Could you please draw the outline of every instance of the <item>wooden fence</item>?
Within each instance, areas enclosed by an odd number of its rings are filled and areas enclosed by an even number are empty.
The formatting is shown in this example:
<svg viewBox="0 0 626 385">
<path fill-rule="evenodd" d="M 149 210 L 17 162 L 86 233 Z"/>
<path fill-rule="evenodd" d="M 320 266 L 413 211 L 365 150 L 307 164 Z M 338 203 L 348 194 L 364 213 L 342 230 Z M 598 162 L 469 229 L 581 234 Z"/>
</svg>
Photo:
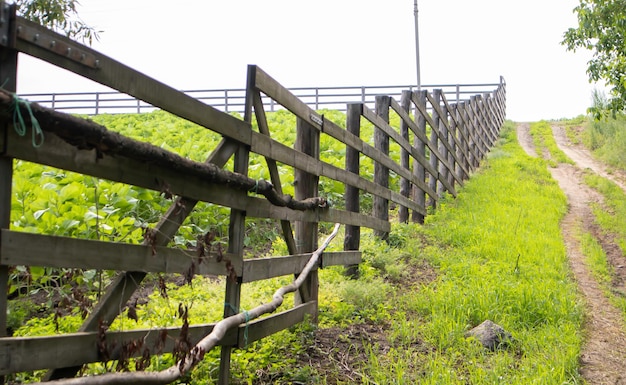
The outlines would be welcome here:
<svg viewBox="0 0 626 385">
<path fill-rule="evenodd" d="M 0 287 L 7 287 L 9 265 L 116 270 L 120 272 L 77 333 L 40 337 L 0 337 L 0 375 L 49 368 L 46 380 L 74 377 L 83 364 L 103 360 L 99 325 L 112 323 L 148 272 L 185 273 L 194 265 L 196 274 L 228 275 L 224 298 L 224 318 L 238 312 L 242 285 L 252 281 L 300 273 L 318 246 L 318 223 L 325 222 L 345 224 L 344 252 L 323 253 L 323 259 L 315 267 L 334 265 L 354 266 L 360 262 L 360 227 L 372 228 L 382 239 L 390 233 L 389 204 L 399 206 L 400 221 L 421 221 L 445 192 L 454 196 L 497 139 L 505 114 L 505 85 L 503 81 L 493 92 L 472 96 L 469 101 L 451 104 L 440 90 L 402 93 L 400 101 L 385 95 L 377 97 L 375 111 L 360 102 L 347 105 L 346 129 L 326 119 L 258 67 L 249 66 L 244 120 L 237 119 L 82 45 L 14 15 L 14 7 L 2 3 L 0 31 L 0 79 L 6 79 L 4 90 L 15 91 L 18 52 L 28 54 L 76 73 L 193 122 L 222 135 L 223 139 L 204 163 L 193 162 L 158 147 L 126 138 L 88 121 L 25 102 L 17 102 L 12 93 L 0 92 L 0 104 L 20 110 L 30 125 L 29 109 L 40 124 L 46 140 L 35 148 L 30 137 L 17 134 L 10 111 L 0 115 Z M 20 159 L 162 192 L 164 186 L 178 197 L 142 246 L 19 232 L 10 230 L 13 159 Z M 182 250 L 165 247 L 199 200 L 231 208 L 228 245 L 223 262 L 208 258 L 200 263 Z M 316 318 L 318 281 L 314 268 L 297 291 L 294 307 L 227 331 L 218 341 L 221 349 L 219 383 L 228 384 L 231 350 L 301 322 L 307 314 Z M 243 259 L 245 217 L 270 218 L 280 222 L 290 256 L 274 258 Z M 272 127 L 268 124 L 263 98 L 269 98 L 297 117 L 297 138 L 293 148 L 272 138 Z M 125 342 L 142 339 L 144 344 L 152 346 L 160 336 L 152 330 L 106 331 L 105 340 L 119 347 L 107 357 L 116 360 Z M 342 169 L 320 159 L 319 145 L 322 135 L 346 145 L 346 166 Z M 331 207 L 317 194 L 322 176 L 345 185 L 345 209 Z M 250 152 L 265 157 L 272 183 L 252 179 L 247 176 Z M 295 198 L 283 196 L 277 162 L 295 169 Z M 213 331 L 215 323 L 189 326 L 189 337 L 194 344 Z M 375 197 L 373 215 L 362 213 L 358 204 L 361 193 Z M 359 158 L 363 156 L 375 162 L 375 178 L 360 174 Z M 363 119 L 375 125 L 374 146 L 360 136 Z M 6 295 L 0 299 L 0 332 L 6 333 Z M 173 343 L 181 328 L 163 329 L 170 336 L 163 351 L 172 351 Z M 402 178 L 398 192 L 389 186 L 390 171 Z M 390 141 L 401 148 L 400 164 L 389 153 Z M 400 127 L 390 126 L 390 112 L 400 116 Z M 234 156 L 234 173 L 221 168 Z M 258 123 L 258 132 L 252 129 L 253 115 Z"/>
</svg>

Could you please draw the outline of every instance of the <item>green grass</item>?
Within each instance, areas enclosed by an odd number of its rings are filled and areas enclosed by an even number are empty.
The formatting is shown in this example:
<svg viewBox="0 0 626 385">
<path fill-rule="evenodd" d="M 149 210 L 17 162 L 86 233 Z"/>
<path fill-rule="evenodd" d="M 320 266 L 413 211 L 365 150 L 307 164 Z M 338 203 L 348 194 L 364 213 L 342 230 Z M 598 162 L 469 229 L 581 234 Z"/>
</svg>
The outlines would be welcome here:
<svg viewBox="0 0 626 385">
<path fill-rule="evenodd" d="M 592 207 L 597 222 L 603 230 L 615 235 L 616 244 L 620 247 L 622 254 L 626 254 L 626 194 L 618 185 L 607 179 L 587 171 L 584 179 L 587 184 L 599 192 L 604 197 L 604 205 L 593 204 Z"/>
<path fill-rule="evenodd" d="M 592 187 L 602 195 L 604 203 L 592 203 L 592 209 L 596 222 L 602 231 L 612 235 L 615 243 L 621 251 L 623 257 L 626 253 L 626 195 L 622 189 L 611 181 L 588 171 L 585 175 L 585 183 Z M 598 241 L 590 234 L 582 234 L 583 252 L 595 276 L 602 286 L 605 294 L 617 308 L 621 311 L 626 320 L 626 293 L 613 288 L 612 281 L 615 272 L 613 267 L 608 261 L 605 253 Z M 626 264 L 626 257 L 622 262 Z"/>
<path fill-rule="evenodd" d="M 586 147 L 593 151 L 594 155 L 607 164 L 613 167 L 624 170 L 626 169 L 626 151 L 623 150 L 626 148 L 626 116 L 618 116 L 615 118 L 606 118 L 602 120 L 589 120 L 582 136 L 582 140 Z"/>
<path fill-rule="evenodd" d="M 559 222 L 566 210 L 566 198 L 547 172 L 544 161 L 527 157 L 516 143 L 513 129 L 509 123 L 499 145 L 498 156 L 490 159 L 485 167 L 468 183 L 455 200 L 446 200 L 434 215 L 427 217 L 426 227 L 415 229 L 428 240 L 425 245 L 411 244 L 417 237 L 410 237 L 409 248 L 420 250 L 420 255 L 439 267 L 441 275 L 436 283 L 422 289 L 419 293 L 402 296 L 406 311 L 420 320 L 414 323 L 420 336 L 432 349 L 430 354 L 418 358 L 418 367 L 423 366 L 423 372 L 417 379 L 421 384 L 471 383 L 475 384 L 504 383 L 535 383 L 550 384 L 575 383 L 581 381 L 577 371 L 581 340 L 582 307 L 577 297 L 575 284 L 569 279 L 564 246 L 560 235 Z M 488 354 L 473 341 L 464 338 L 465 331 L 489 318 L 511 332 L 518 343 L 513 350 Z"/>
<path fill-rule="evenodd" d="M 596 280 L 600 285 L 605 296 L 609 299 L 612 304 L 622 312 L 622 316 L 626 321 L 626 293 L 615 289 L 612 284 L 614 273 L 614 269 L 608 261 L 602 246 L 592 234 L 588 233 L 584 233 L 580 236 L 583 255 L 586 257 L 586 262 L 593 274 Z"/>
<path fill-rule="evenodd" d="M 531 123 L 530 128 L 530 132 L 538 154 L 542 154 L 546 153 L 550 155 L 549 164 L 554 167 L 560 163 L 565 163 L 574 164 L 574 162 L 566 156 L 564 152 L 559 149 L 554 139 L 551 127 L 549 123 L 545 121 L 541 121 L 539 122 Z"/>
</svg>

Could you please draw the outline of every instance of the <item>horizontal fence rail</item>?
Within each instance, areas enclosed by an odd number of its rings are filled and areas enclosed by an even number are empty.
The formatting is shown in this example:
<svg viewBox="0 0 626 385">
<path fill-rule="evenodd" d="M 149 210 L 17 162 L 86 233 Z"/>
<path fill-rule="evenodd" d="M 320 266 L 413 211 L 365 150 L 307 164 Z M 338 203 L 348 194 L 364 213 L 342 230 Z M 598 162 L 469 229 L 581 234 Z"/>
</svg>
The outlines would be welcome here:
<svg viewBox="0 0 626 385">
<path fill-rule="evenodd" d="M 120 348 L 103 358 L 99 345 L 103 337 L 120 347 L 141 339 L 151 344 L 159 333 L 166 333 L 169 342 L 161 350 L 168 353 L 183 327 L 127 331 L 102 331 L 101 324 L 111 325 L 149 272 L 207 274 L 226 277 L 221 322 L 188 326 L 190 342 L 199 346 L 221 346 L 219 384 L 229 383 L 230 351 L 301 322 L 309 315 L 315 322 L 318 308 L 318 267 L 337 265 L 347 266 L 356 279 L 360 261 L 360 228 L 370 228 L 384 241 L 391 230 L 390 205 L 398 206 L 399 220 L 421 222 L 444 194 L 455 195 L 496 141 L 505 118 L 506 88 L 505 80 L 489 85 L 453 86 L 452 92 L 440 88 L 430 91 L 391 87 L 367 88 L 287 89 L 257 66 L 249 66 L 246 90 L 194 91 L 180 92 L 102 54 L 15 15 L 14 7 L 0 3 L 0 19 L 12 21 L 1 25 L 7 38 L 0 43 L 0 78 L 16 79 L 18 52 L 25 53 L 115 89 L 114 93 L 80 94 L 55 94 L 50 102 L 32 103 L 38 99 L 30 94 L 30 102 L 15 98 L 15 82 L 8 82 L 0 92 L 0 212 L 0 282 L 8 282 L 8 266 L 19 265 L 59 268 L 110 269 L 119 272 L 77 333 L 39 337 L 5 337 L 7 298 L 0 295 L 0 375 L 49 368 L 44 380 L 74 378 L 83 364 L 120 357 Z M 137 245 L 13 231 L 10 227 L 14 158 L 173 195 L 171 206 L 141 245 Z M 161 109 L 206 128 L 223 138 L 204 162 L 192 161 L 151 143 L 127 138 L 91 121 L 70 114 L 58 95 L 66 95 L 74 104 L 91 103 L 93 94 L 97 103 L 81 113 L 100 113 L 122 107 L 128 94 L 132 112 L 144 112 L 144 107 Z M 199 259 L 168 244 L 198 202 L 207 202 L 231 209 L 227 249 L 217 258 Z M 240 308 L 242 284 L 284 275 L 297 276 L 288 292 L 294 291 L 294 307 L 251 322 Z M 255 259 L 243 259 L 245 224 L 247 217 L 274 219 L 280 227 L 290 255 Z M 267 112 L 284 109 L 297 118 L 295 144 L 276 141 Z M 338 223 L 346 226 L 343 252 L 325 252 L 318 245 L 319 223 Z M 323 197 L 322 178 L 344 186 L 344 205 L 334 206 Z M 37 120 L 45 141 L 37 142 L 13 127 L 16 109 L 27 125 Z M 248 172 L 251 154 L 263 156 L 271 181 L 251 179 Z M 336 143 L 345 153 L 345 165 L 339 165 L 321 157 L 320 142 Z M 345 126 L 325 118 L 318 110 L 337 105 L 346 112 Z M 181 376 L 176 367 L 154 374 L 161 383 L 172 382 Z M 294 172 L 294 197 L 283 194 L 285 168 Z M 107 374 L 112 379 L 145 379 L 145 373 L 132 372 Z M 188 363 L 203 359 L 204 350 L 188 351 Z M 360 210 L 363 196 L 372 200 L 372 213 Z M 373 169 L 373 176 L 361 170 L 365 163 Z M 225 112 L 242 111 L 241 120 Z M 364 127 L 373 127 L 373 137 L 364 133 Z M 221 325 L 234 322 L 234 326 L 224 331 Z M 280 301 L 274 297 L 268 312 Z M 232 171 L 223 168 L 232 159 Z M 251 129 L 253 118 L 259 130 Z M 91 378 L 80 378 L 87 385 Z"/>
<path fill-rule="evenodd" d="M 106 113 L 114 114 L 119 113 L 145 113 L 158 109 L 150 104 L 121 92 L 113 91 L 102 92 L 81 92 L 37 93 L 19 94 L 23 98 L 54 110 L 77 114 L 96 115 Z M 288 90 L 314 110 L 328 109 L 346 112 L 348 103 L 363 103 L 371 109 L 374 108 L 376 96 L 387 95 L 399 100 L 403 91 L 410 90 L 418 90 L 415 85 L 398 86 L 356 86 L 334 87 L 305 87 L 289 88 Z M 245 110 L 246 89 L 207 89 L 205 90 L 188 90 L 182 92 L 221 111 L 229 113 L 234 112 L 243 114 Z M 441 89 L 451 103 L 456 103 L 469 100 L 471 96 L 485 92 L 490 92 L 502 83 L 476 84 L 443 84 L 423 85 L 421 89 Z M 262 100 L 266 111 L 275 111 L 284 108 L 270 98 L 263 95 Z"/>
</svg>

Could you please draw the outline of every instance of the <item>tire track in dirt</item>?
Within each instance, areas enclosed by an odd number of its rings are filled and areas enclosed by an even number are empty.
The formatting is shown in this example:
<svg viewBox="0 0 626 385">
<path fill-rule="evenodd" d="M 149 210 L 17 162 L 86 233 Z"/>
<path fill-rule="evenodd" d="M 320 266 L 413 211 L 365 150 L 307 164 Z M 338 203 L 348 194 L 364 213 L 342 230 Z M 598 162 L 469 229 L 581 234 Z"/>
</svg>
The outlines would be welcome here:
<svg viewBox="0 0 626 385">
<path fill-rule="evenodd" d="M 567 196 L 569 209 L 562 222 L 561 227 L 570 266 L 586 305 L 586 313 L 584 334 L 585 340 L 581 353 L 581 375 L 589 384 L 626 385 L 626 374 L 623 369 L 626 362 L 626 337 L 622 316 L 603 294 L 601 287 L 593 277 L 586 264 L 579 240 L 575 237 L 580 228 L 593 232 L 594 220 L 589 203 L 602 200 L 601 196 L 582 182 L 583 173 L 581 168 L 589 168 L 602 175 L 608 175 L 603 167 L 596 162 L 582 149 L 578 148 L 574 151 L 563 132 L 558 132 L 558 127 L 555 131 L 555 139 L 562 150 L 576 162 L 576 166 L 561 164 L 556 168 L 550 169 L 553 177 Z M 537 156 L 532 139 L 528 133 L 529 125 L 524 122 L 517 127 L 518 139 L 522 147 L 530 156 Z"/>
</svg>

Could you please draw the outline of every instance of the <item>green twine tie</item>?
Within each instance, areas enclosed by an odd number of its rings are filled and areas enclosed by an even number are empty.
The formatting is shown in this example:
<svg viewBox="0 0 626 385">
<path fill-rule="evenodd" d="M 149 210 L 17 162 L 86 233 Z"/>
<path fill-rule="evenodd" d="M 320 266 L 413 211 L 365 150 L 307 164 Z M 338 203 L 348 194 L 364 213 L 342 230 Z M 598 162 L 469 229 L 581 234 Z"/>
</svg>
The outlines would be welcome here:
<svg viewBox="0 0 626 385">
<path fill-rule="evenodd" d="M 39 123 L 35 117 L 30 106 L 30 102 L 20 98 L 15 94 L 13 94 L 14 107 L 13 110 L 13 125 L 18 135 L 22 136 L 22 137 L 26 135 L 27 127 L 21 112 L 19 104 L 22 103 L 27 109 L 31 121 L 32 135 L 32 145 L 36 148 L 40 147 L 44 142 L 44 135 Z M 37 138 L 41 138 L 38 142 Z"/>
</svg>

